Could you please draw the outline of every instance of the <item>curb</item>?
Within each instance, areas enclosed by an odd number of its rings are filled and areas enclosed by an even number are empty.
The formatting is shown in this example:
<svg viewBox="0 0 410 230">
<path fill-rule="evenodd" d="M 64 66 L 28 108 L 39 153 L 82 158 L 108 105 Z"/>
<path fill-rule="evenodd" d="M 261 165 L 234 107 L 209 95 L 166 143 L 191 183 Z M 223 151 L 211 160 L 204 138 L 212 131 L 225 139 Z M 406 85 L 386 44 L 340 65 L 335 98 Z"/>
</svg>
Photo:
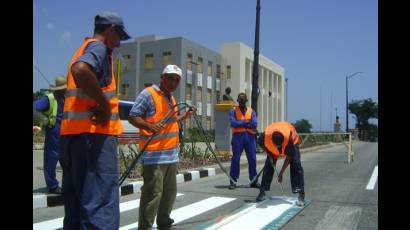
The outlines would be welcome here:
<svg viewBox="0 0 410 230">
<path fill-rule="evenodd" d="M 64 204 L 63 196 L 54 194 L 33 194 L 33 209 L 59 206 Z M 186 172 L 182 173 L 176 175 L 177 184 L 195 180 L 206 177 L 215 176 L 216 174 L 216 168 L 204 168 L 200 170 L 190 170 Z M 131 194 L 138 193 L 143 185 L 143 181 L 134 181 L 120 187 L 120 196 L 123 196 Z"/>
</svg>

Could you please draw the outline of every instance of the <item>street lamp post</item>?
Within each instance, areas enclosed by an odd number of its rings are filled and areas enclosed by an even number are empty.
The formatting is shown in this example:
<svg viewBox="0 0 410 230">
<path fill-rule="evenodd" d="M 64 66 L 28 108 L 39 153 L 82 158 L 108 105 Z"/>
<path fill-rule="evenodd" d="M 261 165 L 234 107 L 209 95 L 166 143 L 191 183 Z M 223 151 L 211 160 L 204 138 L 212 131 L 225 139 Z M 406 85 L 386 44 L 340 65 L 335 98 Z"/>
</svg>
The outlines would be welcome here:
<svg viewBox="0 0 410 230">
<path fill-rule="evenodd" d="M 356 75 L 356 74 L 363 73 L 361 72 L 356 72 L 356 73 L 346 76 L 346 132 L 348 132 L 349 126 L 348 110 L 348 79 L 349 79 Z"/>
</svg>

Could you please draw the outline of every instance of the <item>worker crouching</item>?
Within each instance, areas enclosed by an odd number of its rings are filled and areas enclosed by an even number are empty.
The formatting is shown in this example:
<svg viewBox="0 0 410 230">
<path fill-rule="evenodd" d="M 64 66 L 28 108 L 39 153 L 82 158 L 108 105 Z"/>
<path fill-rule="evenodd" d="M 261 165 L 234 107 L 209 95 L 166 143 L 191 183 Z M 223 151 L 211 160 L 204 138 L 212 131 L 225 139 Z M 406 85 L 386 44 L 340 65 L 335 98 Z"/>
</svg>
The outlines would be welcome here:
<svg viewBox="0 0 410 230">
<path fill-rule="evenodd" d="M 282 184 L 283 174 L 290 163 L 290 176 L 292 192 L 299 194 L 296 204 L 299 206 L 304 206 L 305 202 L 304 181 L 304 172 L 301 164 L 299 146 L 299 137 L 294 127 L 289 122 L 272 122 L 258 138 L 258 144 L 266 151 L 267 155 L 264 168 L 260 190 L 260 192 L 255 200 L 260 201 L 265 200 L 265 191 L 269 191 L 273 176 L 276 164 L 278 158 L 282 158 L 286 156 L 286 158 L 278 177 L 278 182 Z"/>
</svg>

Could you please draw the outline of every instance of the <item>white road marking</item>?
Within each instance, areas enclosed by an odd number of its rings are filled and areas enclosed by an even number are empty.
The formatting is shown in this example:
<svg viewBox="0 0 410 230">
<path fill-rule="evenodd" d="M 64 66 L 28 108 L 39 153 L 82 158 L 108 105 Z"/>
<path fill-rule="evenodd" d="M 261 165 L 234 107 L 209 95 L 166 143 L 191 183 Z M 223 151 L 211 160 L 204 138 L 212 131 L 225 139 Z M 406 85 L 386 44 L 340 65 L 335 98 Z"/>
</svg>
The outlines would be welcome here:
<svg viewBox="0 0 410 230">
<path fill-rule="evenodd" d="M 371 177 L 367 185 L 366 189 L 369 190 L 373 190 L 375 186 L 377 180 L 378 174 L 378 165 L 376 165 L 374 169 Z"/>
<path fill-rule="evenodd" d="M 211 197 L 204 200 L 188 205 L 172 211 L 170 216 L 175 220 L 174 224 L 185 220 L 215 208 L 230 202 L 236 199 L 237 198 L 215 197 Z M 138 225 L 138 222 L 131 224 L 120 228 L 120 230 L 133 230 L 137 229 Z M 154 221 L 154 226 L 152 227 L 156 227 L 156 221 Z"/>
<path fill-rule="evenodd" d="M 296 198 L 283 197 L 279 199 L 273 199 L 275 200 L 268 199 L 262 202 L 255 204 L 253 204 L 241 211 L 235 214 L 224 219 L 219 223 L 209 227 L 205 230 L 213 230 L 215 229 L 222 230 L 253 229 L 260 229 L 267 225 L 273 220 L 279 217 L 296 203 Z"/>
<path fill-rule="evenodd" d="M 316 225 L 315 230 L 350 230 L 357 229 L 358 224 L 361 216 L 362 208 L 360 207 L 351 207 L 335 206 L 331 205 L 325 215 L 323 219 Z"/>
<path fill-rule="evenodd" d="M 62 218 L 58 218 L 46 221 L 40 222 L 33 224 L 33 230 L 51 230 L 58 229 L 63 227 L 63 221 L 64 217 L 60 217 Z M 120 204 L 120 212 L 123 212 L 139 208 L 139 205 L 140 199 L 136 199 L 134 200 L 129 201 L 121 203 Z M 176 197 L 181 196 L 185 194 L 177 193 Z"/>
</svg>

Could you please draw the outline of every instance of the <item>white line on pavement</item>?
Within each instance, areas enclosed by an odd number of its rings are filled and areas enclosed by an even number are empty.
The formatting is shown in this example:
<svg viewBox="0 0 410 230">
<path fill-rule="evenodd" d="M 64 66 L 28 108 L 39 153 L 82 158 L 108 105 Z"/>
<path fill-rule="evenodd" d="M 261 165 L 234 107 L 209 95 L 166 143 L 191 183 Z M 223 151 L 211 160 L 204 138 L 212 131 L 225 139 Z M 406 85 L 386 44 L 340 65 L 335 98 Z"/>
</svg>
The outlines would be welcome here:
<svg viewBox="0 0 410 230">
<path fill-rule="evenodd" d="M 210 210 L 235 200 L 237 198 L 215 197 L 211 197 L 204 200 L 188 205 L 172 211 L 171 214 L 171 218 L 173 218 L 175 222 L 174 223 L 182 222 L 183 221 L 190 218 L 203 213 Z M 137 229 L 138 225 L 138 222 L 131 224 L 120 228 L 120 230 L 133 230 Z M 156 227 L 156 224 L 154 220 L 154 227 Z"/>
<path fill-rule="evenodd" d="M 366 189 L 369 190 L 373 190 L 375 186 L 377 180 L 378 174 L 378 165 L 376 165 L 374 169 L 371 177 L 367 185 Z"/>
<path fill-rule="evenodd" d="M 40 222 L 33 224 L 33 230 L 51 230 L 58 229 L 63 227 L 63 217 L 59 218 L 58 218 L 46 221 Z M 140 199 L 136 199 L 136 200 L 127 201 L 127 202 L 120 203 L 120 212 L 123 212 L 138 208 L 139 208 L 139 205 Z M 185 194 L 177 193 L 176 197 L 181 196 Z"/>
</svg>

